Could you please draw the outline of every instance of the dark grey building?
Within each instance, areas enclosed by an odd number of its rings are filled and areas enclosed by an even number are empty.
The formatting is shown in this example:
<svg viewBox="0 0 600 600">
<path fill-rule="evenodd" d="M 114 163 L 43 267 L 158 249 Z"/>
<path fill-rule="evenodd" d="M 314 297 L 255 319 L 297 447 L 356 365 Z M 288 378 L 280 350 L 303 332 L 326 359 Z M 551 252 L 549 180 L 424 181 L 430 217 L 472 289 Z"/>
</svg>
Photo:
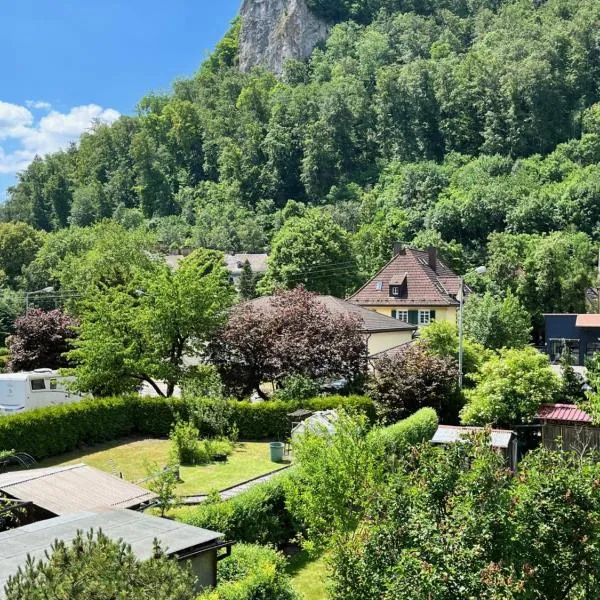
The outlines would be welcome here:
<svg viewBox="0 0 600 600">
<path fill-rule="evenodd" d="M 600 314 L 578 314 L 556 313 L 554 314 L 545 314 L 545 328 L 546 350 L 552 363 L 557 363 L 566 344 L 570 348 L 574 359 L 577 365 L 584 366 L 586 359 L 600 350 Z"/>
</svg>

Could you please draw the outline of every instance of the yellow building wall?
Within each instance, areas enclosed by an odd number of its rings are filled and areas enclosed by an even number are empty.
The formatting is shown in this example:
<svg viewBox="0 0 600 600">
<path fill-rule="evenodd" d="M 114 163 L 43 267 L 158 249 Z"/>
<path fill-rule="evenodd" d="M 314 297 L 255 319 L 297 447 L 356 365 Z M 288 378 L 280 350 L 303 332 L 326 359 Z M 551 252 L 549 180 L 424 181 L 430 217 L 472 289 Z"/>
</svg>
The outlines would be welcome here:
<svg viewBox="0 0 600 600">
<path fill-rule="evenodd" d="M 435 321 L 448 321 L 454 324 L 457 324 L 457 307 L 453 306 L 444 307 L 426 306 L 422 306 L 416 307 L 412 306 L 408 307 L 396 306 L 363 306 L 366 308 L 387 316 L 391 318 L 393 310 L 434 310 L 436 313 Z"/>
<path fill-rule="evenodd" d="M 382 352 L 409 342 L 412 340 L 412 331 L 399 331 L 374 333 L 370 334 L 368 340 L 368 350 L 369 356 Z"/>
</svg>

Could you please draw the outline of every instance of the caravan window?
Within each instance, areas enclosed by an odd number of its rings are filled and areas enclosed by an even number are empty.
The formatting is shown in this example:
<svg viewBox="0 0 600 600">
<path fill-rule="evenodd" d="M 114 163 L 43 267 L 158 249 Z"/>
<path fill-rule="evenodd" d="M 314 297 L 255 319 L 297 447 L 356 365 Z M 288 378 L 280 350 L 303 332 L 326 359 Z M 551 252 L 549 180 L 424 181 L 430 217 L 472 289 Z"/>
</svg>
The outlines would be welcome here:
<svg viewBox="0 0 600 600">
<path fill-rule="evenodd" d="M 46 388 L 44 379 L 32 379 L 31 382 L 31 387 L 32 391 L 36 391 L 45 390 Z"/>
</svg>

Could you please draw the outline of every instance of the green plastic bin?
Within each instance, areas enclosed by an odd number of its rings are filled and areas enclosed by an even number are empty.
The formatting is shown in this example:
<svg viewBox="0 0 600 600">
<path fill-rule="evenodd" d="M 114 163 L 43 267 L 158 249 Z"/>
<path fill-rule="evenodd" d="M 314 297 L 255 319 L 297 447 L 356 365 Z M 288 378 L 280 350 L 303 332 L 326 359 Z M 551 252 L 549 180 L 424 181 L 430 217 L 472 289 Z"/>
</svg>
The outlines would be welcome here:
<svg viewBox="0 0 600 600">
<path fill-rule="evenodd" d="M 272 462 L 279 463 L 283 461 L 284 455 L 284 442 L 271 442 L 270 445 L 270 458 Z"/>
</svg>

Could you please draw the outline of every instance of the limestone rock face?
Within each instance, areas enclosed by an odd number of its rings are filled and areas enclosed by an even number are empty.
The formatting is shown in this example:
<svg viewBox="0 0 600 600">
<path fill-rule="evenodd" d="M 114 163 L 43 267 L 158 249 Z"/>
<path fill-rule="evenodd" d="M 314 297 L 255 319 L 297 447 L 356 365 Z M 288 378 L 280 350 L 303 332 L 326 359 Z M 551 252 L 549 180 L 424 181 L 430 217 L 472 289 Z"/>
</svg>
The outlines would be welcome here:
<svg viewBox="0 0 600 600">
<path fill-rule="evenodd" d="M 282 75 L 284 62 L 288 59 L 305 59 L 310 55 L 316 44 L 326 38 L 328 31 L 328 24 L 312 13 L 304 0 L 243 0 L 240 14 L 242 21 L 240 37 L 240 67 L 244 72 L 259 64 L 278 75 Z"/>
</svg>

